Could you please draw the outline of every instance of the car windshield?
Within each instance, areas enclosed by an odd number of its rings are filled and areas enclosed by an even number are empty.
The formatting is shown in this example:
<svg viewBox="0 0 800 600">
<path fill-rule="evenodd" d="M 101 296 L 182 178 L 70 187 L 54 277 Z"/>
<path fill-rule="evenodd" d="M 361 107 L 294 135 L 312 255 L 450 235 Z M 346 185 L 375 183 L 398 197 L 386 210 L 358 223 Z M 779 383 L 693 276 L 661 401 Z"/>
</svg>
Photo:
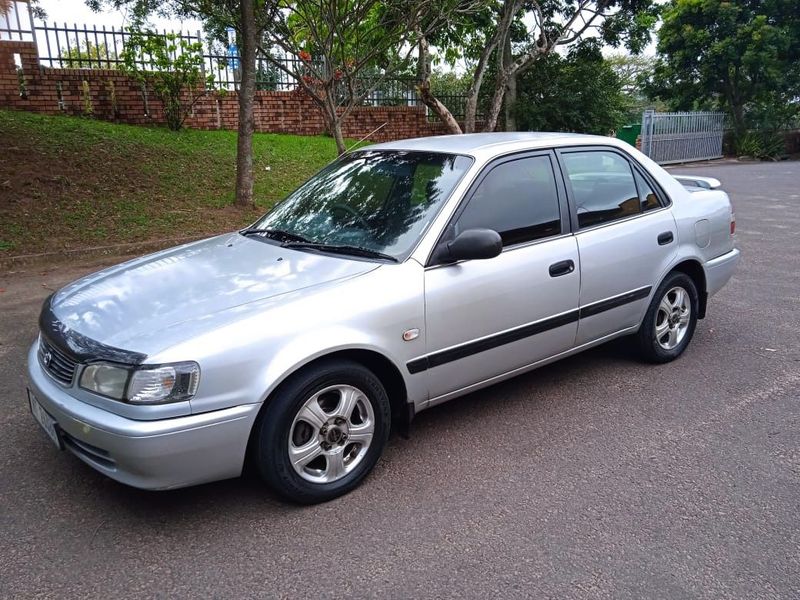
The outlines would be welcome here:
<svg viewBox="0 0 800 600">
<path fill-rule="evenodd" d="M 248 229 L 280 232 L 283 242 L 291 245 L 293 240 L 303 240 L 311 244 L 345 247 L 356 247 L 402 260 L 408 255 L 463 175 L 472 163 L 472 159 L 464 156 L 441 153 L 400 151 L 366 151 L 347 154 L 323 169 Z"/>
</svg>

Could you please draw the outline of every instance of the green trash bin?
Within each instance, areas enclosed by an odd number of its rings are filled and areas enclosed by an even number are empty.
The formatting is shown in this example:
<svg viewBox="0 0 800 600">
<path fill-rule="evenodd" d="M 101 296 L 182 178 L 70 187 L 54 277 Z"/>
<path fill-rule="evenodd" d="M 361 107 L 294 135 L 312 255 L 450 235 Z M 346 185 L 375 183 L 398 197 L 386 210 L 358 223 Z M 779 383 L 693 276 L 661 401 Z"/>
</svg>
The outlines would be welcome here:
<svg viewBox="0 0 800 600">
<path fill-rule="evenodd" d="M 641 131 L 641 123 L 637 123 L 626 125 L 618 129 L 616 136 L 617 138 L 626 142 L 635 147 L 636 145 L 636 141 Z"/>
</svg>

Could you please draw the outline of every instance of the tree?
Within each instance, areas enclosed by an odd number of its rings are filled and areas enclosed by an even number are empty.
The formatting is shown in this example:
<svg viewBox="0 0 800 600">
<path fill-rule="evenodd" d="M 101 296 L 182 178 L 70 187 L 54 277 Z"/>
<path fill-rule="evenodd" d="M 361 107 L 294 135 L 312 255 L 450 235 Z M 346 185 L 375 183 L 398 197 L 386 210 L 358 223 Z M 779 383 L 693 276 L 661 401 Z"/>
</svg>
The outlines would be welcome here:
<svg viewBox="0 0 800 600">
<path fill-rule="evenodd" d="M 60 63 L 63 68 L 78 68 L 86 66 L 97 66 L 109 69 L 117 69 L 117 64 L 118 56 L 103 43 L 96 44 L 87 40 L 76 48 L 63 48 L 60 55 Z"/>
<path fill-rule="evenodd" d="M 256 40 L 260 38 L 267 23 L 272 22 L 272 13 L 278 10 L 278 0 L 84 0 L 94 10 L 99 12 L 105 4 L 118 9 L 125 7 L 130 8 L 136 24 L 141 23 L 151 14 L 156 13 L 195 17 L 204 21 L 208 30 L 214 32 L 220 37 L 228 26 L 234 28 L 238 34 L 241 53 L 241 85 L 238 96 L 239 104 L 239 117 L 237 143 L 237 169 L 235 203 L 240 206 L 253 206 L 253 183 L 252 138 L 254 131 L 253 103 L 255 91 L 256 65 Z"/>
<path fill-rule="evenodd" d="M 198 42 L 193 43 L 181 38 L 175 34 L 161 34 L 156 32 L 133 29 L 121 53 L 123 70 L 144 85 L 151 85 L 157 96 L 162 102 L 168 127 L 175 131 L 180 129 L 191 108 L 205 92 L 202 71 L 203 58 L 202 45 Z"/>
<path fill-rule="evenodd" d="M 431 94 L 421 94 L 423 101 L 443 119 L 453 133 L 475 131 L 477 110 L 485 78 L 490 71 L 490 66 L 494 66 L 493 86 L 486 112 L 484 130 L 491 131 L 496 128 L 509 84 L 533 65 L 538 60 L 547 56 L 560 46 L 571 45 L 590 35 L 597 36 L 605 43 L 611 45 L 624 44 L 634 51 L 639 51 L 649 39 L 649 32 L 657 19 L 659 8 L 655 0 L 495 0 L 488 3 L 485 10 L 461 15 L 462 22 L 454 27 L 467 28 L 478 41 L 471 44 L 480 48 L 470 73 L 471 83 L 467 93 L 466 111 L 463 130 Z M 424 78 L 431 73 L 423 67 L 429 61 L 428 48 L 430 41 L 421 38 L 419 42 L 421 89 L 427 87 Z M 484 27 L 474 27 L 475 20 L 488 20 Z M 521 29 L 522 34 L 516 42 L 514 33 Z"/>
<path fill-rule="evenodd" d="M 299 88 L 306 92 L 319 107 L 328 130 L 335 140 L 339 154 L 346 152 L 341 123 L 375 90 L 394 74 L 409 68 L 416 32 L 426 33 L 445 22 L 457 0 L 297 0 L 284 3 L 281 10 L 272 12 L 273 20 L 264 28 L 264 35 L 260 42 L 263 56 L 296 80 Z M 270 53 L 275 47 L 285 55 L 297 59 L 292 67 Z"/>
<path fill-rule="evenodd" d="M 655 56 L 636 55 L 621 53 L 614 53 L 607 58 L 607 62 L 619 79 L 622 93 L 626 101 L 626 122 L 630 122 L 640 120 L 644 111 L 648 109 L 653 109 L 661 111 L 667 108 L 664 102 L 651 96 L 649 92 L 649 83 L 656 65 L 656 60 Z"/>
<path fill-rule="evenodd" d="M 518 78 L 518 101 L 513 108 L 517 123 L 524 130 L 553 131 L 565 131 L 606 135 L 623 124 L 627 104 L 619 76 L 614 71 L 610 62 L 604 59 L 597 43 L 589 41 L 573 47 L 566 57 L 554 53 L 537 61 Z"/>
<path fill-rule="evenodd" d="M 730 115 L 737 137 L 741 137 L 751 126 L 781 127 L 798 114 L 798 92 L 800 85 L 800 0 L 744 0 L 733 2 L 718 0 L 674 0 L 665 11 L 663 24 L 658 33 L 658 63 L 651 88 L 652 92 L 667 101 L 676 109 L 716 108 L 726 110 Z"/>
</svg>

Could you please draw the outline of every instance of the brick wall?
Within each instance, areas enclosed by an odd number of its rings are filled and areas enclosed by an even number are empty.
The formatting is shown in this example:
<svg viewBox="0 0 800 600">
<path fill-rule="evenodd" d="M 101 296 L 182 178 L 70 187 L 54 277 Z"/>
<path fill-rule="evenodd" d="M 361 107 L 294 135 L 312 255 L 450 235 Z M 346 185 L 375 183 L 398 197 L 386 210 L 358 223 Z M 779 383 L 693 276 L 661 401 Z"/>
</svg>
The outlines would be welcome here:
<svg viewBox="0 0 800 600">
<path fill-rule="evenodd" d="M 150 93 L 145 95 L 138 82 L 116 70 L 90 69 L 58 69 L 40 66 L 35 42 L 0 41 L 0 108 L 18 109 L 53 115 L 59 114 L 84 115 L 84 90 L 86 81 L 94 118 L 134 124 L 163 124 L 164 120 L 160 102 Z M 255 101 L 256 131 L 307 135 L 317 135 L 325 132 L 322 114 L 312 100 L 303 92 L 299 90 L 289 92 L 257 91 Z M 386 123 L 382 129 L 369 138 L 375 142 L 446 133 L 442 124 L 428 122 L 423 107 L 358 107 L 343 123 L 344 137 L 361 138 Z M 236 93 L 223 94 L 209 93 L 198 99 L 185 126 L 202 129 L 237 129 L 238 101 Z M 20 96 L 20 83 L 14 59 L 15 53 L 21 58 L 25 95 Z"/>
</svg>

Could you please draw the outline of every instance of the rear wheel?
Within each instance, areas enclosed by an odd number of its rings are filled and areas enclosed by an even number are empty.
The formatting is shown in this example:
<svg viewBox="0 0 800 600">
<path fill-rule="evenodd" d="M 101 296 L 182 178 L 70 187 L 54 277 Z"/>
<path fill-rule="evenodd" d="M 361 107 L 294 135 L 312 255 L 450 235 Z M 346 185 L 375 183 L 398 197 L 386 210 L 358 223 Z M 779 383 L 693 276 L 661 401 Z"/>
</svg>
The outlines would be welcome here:
<svg viewBox="0 0 800 600">
<path fill-rule="evenodd" d="M 673 360 L 682 354 L 690 342 L 696 327 L 699 302 L 697 289 L 692 279 L 686 273 L 674 272 L 667 276 L 656 291 L 637 335 L 639 347 L 644 358 L 650 362 L 663 363 Z"/>
<path fill-rule="evenodd" d="M 383 385 L 371 371 L 353 361 L 333 360 L 312 366 L 293 377 L 282 386 L 266 408 L 258 427 L 256 443 L 256 462 L 262 477 L 278 494 L 300 503 L 314 503 L 329 500 L 346 493 L 356 487 L 376 463 L 387 441 L 390 428 L 390 403 Z"/>
</svg>

